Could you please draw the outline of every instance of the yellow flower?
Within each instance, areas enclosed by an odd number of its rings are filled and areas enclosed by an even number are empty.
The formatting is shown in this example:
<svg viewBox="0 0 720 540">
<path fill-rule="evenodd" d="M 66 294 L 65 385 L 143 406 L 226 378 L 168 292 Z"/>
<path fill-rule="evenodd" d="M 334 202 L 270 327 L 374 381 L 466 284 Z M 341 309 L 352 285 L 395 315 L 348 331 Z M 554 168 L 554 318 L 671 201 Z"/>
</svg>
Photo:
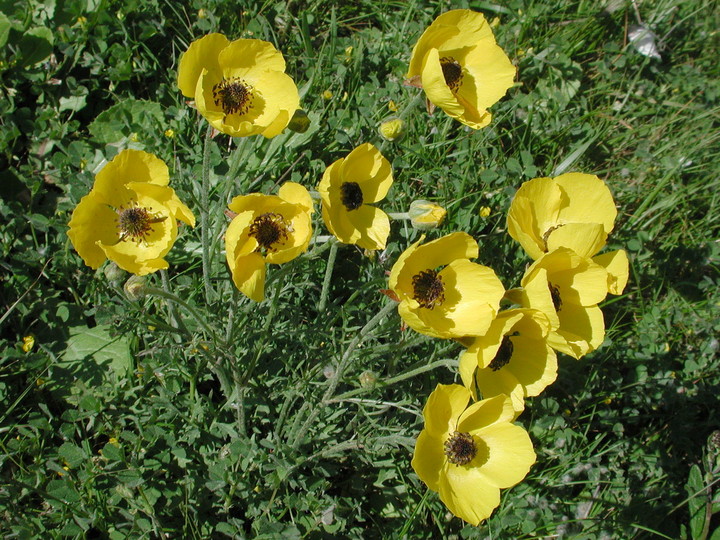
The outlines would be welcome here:
<svg viewBox="0 0 720 540">
<path fill-rule="evenodd" d="M 328 100 L 332 99 L 333 95 L 333 93 L 329 90 L 325 90 L 322 94 L 323 99 Z"/>
<path fill-rule="evenodd" d="M 591 257 L 600 251 L 605 244 L 608 234 L 612 231 L 617 213 L 612 195 L 604 182 L 594 175 L 579 173 L 567 173 L 554 178 L 537 178 L 524 183 L 518 190 L 511 204 L 507 221 L 509 234 L 520 243 L 531 258 L 537 259 L 546 253 L 560 247 L 570 248 L 581 257 Z"/>
<path fill-rule="evenodd" d="M 468 406 L 471 395 L 465 387 L 458 385 L 443 385 L 439 384 L 429 397 L 423 411 L 425 427 L 418 437 L 412 461 L 412 467 L 424 483 L 432 490 L 439 493 L 440 498 L 452 513 L 474 526 L 489 517 L 500 501 L 500 488 L 508 488 L 520 482 L 527 474 L 535 459 L 532 443 L 527 433 L 522 427 L 512 424 L 515 414 L 508 396 L 498 396 L 480 401 Z"/>
<path fill-rule="evenodd" d="M 541 311 L 548 317 L 552 329 L 548 336 L 548 342 L 553 348 L 577 359 L 599 347 L 603 343 L 605 327 L 603 315 L 597 304 L 606 298 L 608 290 L 608 270 L 587 257 L 581 257 L 568 248 L 559 248 L 541 257 L 527 269 L 521 283 L 520 302 L 523 306 Z"/>
<path fill-rule="evenodd" d="M 24 336 L 23 339 L 23 343 L 21 347 L 22 351 L 26 353 L 30 352 L 33 348 L 35 344 L 35 340 L 34 336 Z"/>
<path fill-rule="evenodd" d="M 313 211 L 312 200 L 306 188 L 296 183 L 288 182 L 281 187 L 277 196 L 257 193 L 235 197 L 229 205 L 230 210 L 237 214 L 229 225 L 225 236 L 226 256 L 234 284 L 244 294 L 253 300 L 259 302 L 263 300 L 266 271 L 265 263 L 280 264 L 290 261 L 306 250 L 312 234 L 311 215 Z"/>
<path fill-rule="evenodd" d="M 299 104 L 299 94 L 294 81 L 285 72 L 285 62 L 282 54 L 269 42 L 255 39 L 240 39 L 230 42 L 223 34 L 213 33 L 193 42 L 181 58 L 178 71 L 178 86 L 184 95 L 195 100 L 197 109 L 213 127 L 226 134 L 237 137 L 259 134 L 269 138 L 280 134 L 290 121 Z"/>
<path fill-rule="evenodd" d="M 490 207 L 484 206 L 480 208 L 479 212 L 479 216 L 483 218 L 486 218 L 490 216 L 492 211 Z"/>
<path fill-rule="evenodd" d="M 460 354 L 459 371 L 464 384 L 474 394 L 475 381 L 480 392 L 484 398 L 505 394 L 511 398 L 513 408 L 518 413 L 524 409 L 524 397 L 539 395 L 545 388 L 555 380 L 557 373 L 557 360 L 555 352 L 547 343 L 546 338 L 551 329 L 549 320 L 544 314 L 536 310 L 526 309 L 511 309 L 500 313 L 490 326 L 485 335 L 475 338 L 466 351 Z"/>
<path fill-rule="evenodd" d="M 168 263 L 163 258 L 170 250 L 177 236 L 177 219 L 194 227 L 195 218 L 189 209 L 178 198 L 172 188 L 168 187 L 169 175 L 167 165 L 154 155 L 142 151 L 127 149 L 121 152 L 97 174 L 93 188 L 80 202 L 73 212 L 70 222 L 68 234 L 77 252 L 89 267 L 96 269 L 108 258 L 124 270 L 141 276 L 168 267 Z"/>
<path fill-rule="evenodd" d="M 164 135 L 168 138 L 174 138 L 175 134 L 174 130 L 170 129 L 167 129 L 164 133 Z"/>
<path fill-rule="evenodd" d="M 422 87 L 429 101 L 444 110 L 447 114 L 474 129 L 485 127 L 491 122 L 491 114 L 486 110 L 503 97 L 513 83 L 516 70 L 501 48 L 497 45 L 490 26 L 482 14 L 463 9 L 446 12 L 438 17 L 424 32 L 414 47 L 407 76 L 411 84 Z"/>
<path fill-rule="evenodd" d="M 344 158 L 337 160 L 326 169 L 317 189 L 321 196 L 323 220 L 332 234 L 345 244 L 355 244 L 367 250 L 375 250 L 384 249 L 390 230 L 389 218 L 386 213 L 370 204 L 378 202 L 384 198 L 393 182 L 391 165 L 374 145 L 366 143 L 357 147 Z"/>
<path fill-rule="evenodd" d="M 475 240 L 464 232 L 456 232 L 422 245 L 424 236 L 401 254 L 390 273 L 389 286 L 399 300 L 399 314 L 410 327 L 419 332 L 433 337 L 450 338 L 481 335 L 485 333 L 498 312 L 500 301 L 506 291 L 492 269 L 468 260 L 478 256 L 478 246 Z"/>
</svg>

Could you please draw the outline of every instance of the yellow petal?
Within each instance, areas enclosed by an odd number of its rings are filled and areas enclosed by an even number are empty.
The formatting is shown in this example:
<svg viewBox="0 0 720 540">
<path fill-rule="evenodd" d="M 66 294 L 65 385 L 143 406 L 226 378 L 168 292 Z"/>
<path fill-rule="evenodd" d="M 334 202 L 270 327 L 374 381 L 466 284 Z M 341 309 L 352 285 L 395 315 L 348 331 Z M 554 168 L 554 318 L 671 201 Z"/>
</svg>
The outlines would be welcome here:
<svg viewBox="0 0 720 540">
<path fill-rule="evenodd" d="M 450 465 L 447 469 L 447 474 L 440 477 L 439 494 L 442 501 L 454 515 L 473 525 L 477 526 L 491 515 L 494 509 L 499 505 L 500 499 L 499 488 L 487 483 L 478 469 Z"/>
<path fill-rule="evenodd" d="M 603 315 L 600 308 L 596 305 L 583 307 L 571 304 L 565 305 L 558 313 L 560 323 L 558 329 L 550 333 L 548 337 L 548 344 L 553 348 L 577 359 L 598 348 L 604 342 L 605 328 Z"/>
<path fill-rule="evenodd" d="M 96 192 L 91 191 L 88 195 L 84 196 L 73 211 L 69 225 L 68 235 L 75 249 L 86 264 L 96 270 L 107 258 L 98 242 L 110 244 L 118 240 L 118 231 L 116 223 L 118 215 L 113 209 L 98 201 Z"/>
<path fill-rule="evenodd" d="M 243 70 L 258 69 L 272 71 L 285 72 L 285 62 L 282 54 L 270 43 L 264 40 L 252 39 L 238 39 L 231 42 L 219 52 L 219 63 L 223 70 Z"/>
<path fill-rule="evenodd" d="M 559 214 L 559 220 L 564 223 L 577 222 L 584 222 L 601 223 L 608 234 L 612 231 L 617 212 L 611 192 L 605 183 L 595 175 L 580 173 L 568 173 L 555 177 L 554 181 L 560 186 L 564 193 L 564 203 Z"/>
<path fill-rule="evenodd" d="M 402 293 L 411 297 L 414 293 L 414 288 L 412 282 L 413 277 L 423 270 L 435 269 L 449 264 L 456 259 L 466 259 L 478 257 L 479 249 L 477 243 L 471 236 L 463 232 L 455 232 L 423 245 L 419 245 L 424 238 L 409 247 L 399 258 L 391 270 L 390 279 L 390 287 L 398 294 Z"/>
<path fill-rule="evenodd" d="M 557 226 L 546 235 L 546 241 L 547 251 L 552 251 L 562 247 L 569 248 L 582 257 L 590 257 L 602 249 L 606 242 L 607 236 L 602 224 L 598 223 L 568 223 L 566 224 Z"/>
<path fill-rule="evenodd" d="M 389 218 L 386 213 L 379 209 L 371 206 L 364 205 L 359 208 L 347 213 L 348 220 L 359 233 L 359 237 L 355 242 L 359 247 L 369 250 L 380 250 L 385 249 L 387 239 L 390 232 L 390 223 Z"/>
<path fill-rule="evenodd" d="M 429 100 L 438 107 L 453 118 L 460 119 L 465 112 L 465 108 L 460 104 L 455 96 L 446 83 L 442 68 L 440 61 L 439 51 L 436 49 L 430 49 L 425 58 L 421 75 L 423 88 Z"/>
<path fill-rule="evenodd" d="M 519 482 L 525 477 L 536 458 L 531 441 L 526 431 L 522 427 L 507 423 L 499 423 L 481 430 L 475 434 L 488 446 L 488 457 L 479 470 L 479 472 L 486 483 L 501 488 L 511 487 Z"/>
<path fill-rule="evenodd" d="M 425 422 L 425 429 L 432 435 L 437 438 L 444 440 L 447 434 L 455 431 L 458 426 L 458 420 L 462 413 L 466 410 L 467 404 L 470 399 L 470 392 L 464 387 L 456 384 L 450 385 L 438 384 L 435 390 L 431 393 L 423 410 L 423 414 Z"/>
<path fill-rule="evenodd" d="M 514 82 L 516 70 L 503 50 L 495 44 L 494 38 L 480 41 L 470 50 L 462 63 L 465 72 L 458 91 L 458 96 L 471 104 L 473 109 L 479 111 L 489 108 L 503 97 Z"/>
<path fill-rule="evenodd" d="M 235 285 L 240 291 L 255 302 L 261 302 L 264 298 L 264 290 L 266 271 L 266 266 L 261 254 L 257 253 L 251 253 L 251 254 L 238 257 L 235 262 L 232 274 L 232 278 Z"/>
<path fill-rule="evenodd" d="M 307 189 L 303 186 L 294 182 L 285 182 L 280 188 L 278 192 L 278 196 L 289 203 L 297 205 L 303 208 L 304 210 L 312 213 L 314 209 L 313 205 L 313 201 Z"/>
<path fill-rule="evenodd" d="M 551 178 L 535 178 L 526 182 L 519 188 L 514 197 L 508 213 L 508 231 L 512 238 L 519 242 L 531 258 L 538 259 L 548 250 L 545 241 L 545 233 L 557 225 L 557 218 L 562 202 L 562 192 Z"/>
<path fill-rule="evenodd" d="M 375 146 L 366 142 L 356 148 L 341 162 L 338 181 L 340 184 L 344 182 L 356 182 L 362 190 L 363 198 L 363 204 L 373 203 L 382 200 L 386 195 L 393 182 L 391 165 Z"/>
<path fill-rule="evenodd" d="M 594 257 L 592 261 L 606 269 L 608 276 L 608 293 L 616 295 L 622 294 L 629 278 L 629 262 L 625 250 L 619 250 L 610 252 Z"/>
<path fill-rule="evenodd" d="M 145 195 L 157 201 L 166 207 L 169 211 L 169 213 L 174 219 L 178 219 L 193 227 L 195 226 L 195 217 L 187 206 L 180 201 L 172 188 L 145 183 L 131 182 L 126 186 L 136 193 Z"/>
<path fill-rule="evenodd" d="M 131 182 L 143 182 L 163 186 L 167 186 L 169 182 L 169 172 L 166 164 L 160 159 L 152 154 L 142 151 L 130 149 L 125 149 L 116 156 L 96 175 L 94 189 L 101 198 L 110 205 L 117 201 L 124 201 L 127 197 L 127 190 L 126 185 Z"/>
<path fill-rule="evenodd" d="M 178 86 L 185 97 L 194 98 L 198 79 L 203 69 L 219 69 L 218 58 L 220 53 L 224 48 L 228 46 L 229 42 L 225 36 L 217 33 L 213 33 L 205 36 L 191 43 L 188 49 L 181 57 L 178 69 Z"/>
<path fill-rule="evenodd" d="M 508 365 L 498 371 L 509 371 L 523 388 L 525 396 L 537 396 L 549 385 L 553 383 L 557 376 L 557 360 L 554 351 L 547 345 L 546 340 L 531 339 L 522 335 L 512 338 L 514 348 L 512 357 Z"/>
<path fill-rule="evenodd" d="M 505 292 L 502 284 L 495 274 L 493 270 L 488 267 L 473 263 L 466 259 L 456 259 L 440 272 L 445 288 L 445 300 L 442 305 L 432 310 L 421 309 L 428 312 L 426 319 L 430 325 L 437 315 L 452 321 L 451 331 L 453 336 L 477 336 L 485 333 L 499 310 L 499 303 Z"/>
<path fill-rule="evenodd" d="M 411 464 L 413 469 L 422 481 L 432 490 L 437 492 L 439 488 L 440 474 L 445 458 L 443 447 L 443 441 L 432 436 L 427 430 L 423 430 L 420 434 L 417 439 Z"/>
<path fill-rule="evenodd" d="M 476 374 L 478 387 L 483 397 L 487 398 L 505 395 L 510 396 L 513 409 L 518 413 L 524 410 L 524 391 L 522 386 L 518 380 L 506 366 L 496 371 L 489 368 L 478 369 Z"/>
<path fill-rule="evenodd" d="M 510 422 L 515 418 L 515 412 L 509 398 L 503 395 L 499 395 L 474 403 L 465 409 L 458 422 L 456 430 L 462 432 L 467 432 L 473 434 L 496 424 Z"/>
</svg>

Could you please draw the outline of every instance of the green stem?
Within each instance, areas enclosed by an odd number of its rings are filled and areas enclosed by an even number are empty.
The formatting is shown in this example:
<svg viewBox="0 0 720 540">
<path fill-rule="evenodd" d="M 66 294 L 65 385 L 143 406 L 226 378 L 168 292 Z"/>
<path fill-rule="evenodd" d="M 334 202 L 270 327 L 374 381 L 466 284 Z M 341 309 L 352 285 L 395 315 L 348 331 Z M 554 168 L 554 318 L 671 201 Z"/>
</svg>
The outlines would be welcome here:
<svg viewBox="0 0 720 540">
<path fill-rule="evenodd" d="M 323 407 L 327 404 L 334 393 L 345 371 L 354 351 L 368 335 L 389 313 L 397 308 L 397 303 L 391 301 L 379 311 L 360 331 L 348 346 L 340 360 L 335 372 L 329 381 L 329 385 L 323 396 L 321 403 L 315 407 L 300 429 L 293 443 L 293 448 L 298 448 L 304 439 L 312 424 L 316 419 Z"/>
<path fill-rule="evenodd" d="M 206 324 L 200 313 L 193 307 L 181 299 L 176 295 L 174 293 L 153 287 L 147 287 L 143 290 L 148 294 L 161 297 L 170 300 L 188 311 L 190 314 L 203 329 L 208 334 L 216 341 L 216 335 L 214 330 Z M 190 334 L 186 327 L 185 329 L 186 334 Z"/>
<path fill-rule="evenodd" d="M 189 333 L 182 319 L 177 310 L 175 302 L 167 302 L 168 310 L 168 314 L 171 325 L 187 334 Z M 162 288 L 168 294 L 175 296 L 172 292 L 169 277 L 167 271 L 163 269 L 160 271 Z"/>
<path fill-rule="evenodd" d="M 407 220 L 411 219 L 408 212 L 402 212 L 398 213 L 389 213 L 387 214 L 391 219 L 396 220 Z"/>
<path fill-rule="evenodd" d="M 451 359 L 442 359 L 386 379 L 378 382 L 378 386 L 384 388 L 426 372 L 431 371 L 439 367 L 446 367 L 450 369 L 456 368 L 458 361 Z M 333 402 L 341 402 L 358 395 L 361 395 L 372 390 L 372 388 L 357 388 L 340 395 L 330 400 Z"/>
<path fill-rule="evenodd" d="M 202 264 L 205 298 L 207 305 L 211 304 L 211 299 L 212 291 L 210 277 L 211 255 L 210 251 L 209 230 L 209 202 L 210 180 L 210 153 L 213 129 L 212 125 L 208 125 L 204 143 L 202 170 L 200 221 L 201 231 L 202 257 Z"/>
<path fill-rule="evenodd" d="M 337 241 L 332 240 L 325 273 L 318 309 L 318 313 L 322 313 L 325 309 L 327 302 L 333 270 L 338 250 L 339 245 Z"/>
</svg>

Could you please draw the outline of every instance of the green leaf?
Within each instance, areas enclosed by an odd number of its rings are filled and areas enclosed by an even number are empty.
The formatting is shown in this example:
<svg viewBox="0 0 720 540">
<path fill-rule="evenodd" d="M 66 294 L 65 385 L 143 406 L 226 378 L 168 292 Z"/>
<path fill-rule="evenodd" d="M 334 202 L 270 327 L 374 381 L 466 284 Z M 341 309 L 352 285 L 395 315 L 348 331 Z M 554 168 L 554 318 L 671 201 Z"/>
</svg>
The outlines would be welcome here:
<svg viewBox="0 0 720 540">
<path fill-rule="evenodd" d="M 142 139 L 144 134 L 164 131 L 164 117 L 161 105 L 155 102 L 141 100 L 129 99 L 115 105 L 103 112 L 90 124 L 88 128 L 93 137 L 98 141 L 105 144 L 115 143 L 136 133 Z"/>
<path fill-rule="evenodd" d="M 59 101 L 59 105 L 58 110 L 61 111 L 67 110 L 74 111 L 78 111 L 86 106 L 86 95 L 81 95 L 79 96 L 61 97 Z"/>
<path fill-rule="evenodd" d="M 84 462 L 87 458 L 85 452 L 77 446 L 69 442 L 64 442 L 58 450 L 59 456 L 65 461 L 70 468 L 75 468 Z"/>
<path fill-rule="evenodd" d="M 4 13 L 0 12 L 0 47 L 4 47 L 8 40 L 9 34 L 11 27 L 11 23 L 7 16 Z"/>
<path fill-rule="evenodd" d="M 720 527 L 718 527 L 710 534 L 709 539 L 710 540 L 720 540 Z"/>
<path fill-rule="evenodd" d="M 88 387 L 98 387 L 104 382 L 110 382 L 126 376 L 132 365 L 132 359 L 128 337 L 121 335 L 112 335 L 110 325 L 100 325 L 93 328 L 85 326 L 76 326 L 69 329 L 70 336 L 66 342 L 66 347 L 60 361 L 53 366 L 48 383 L 49 389 L 61 398 L 68 398 L 76 381 L 81 381 Z"/>
<path fill-rule="evenodd" d="M 40 26 L 32 28 L 25 32 L 20 40 L 19 45 L 20 56 L 19 61 L 19 66 L 26 67 L 34 65 L 46 59 L 52 53 L 54 40 L 52 32 L 49 28 Z"/>
<path fill-rule="evenodd" d="M 696 465 L 693 465 L 690 470 L 686 489 L 690 497 L 688 501 L 688 505 L 690 517 L 690 529 L 692 539 L 698 539 L 701 537 L 705 523 L 706 513 L 705 509 L 707 501 L 707 495 L 700 468 Z"/>
</svg>

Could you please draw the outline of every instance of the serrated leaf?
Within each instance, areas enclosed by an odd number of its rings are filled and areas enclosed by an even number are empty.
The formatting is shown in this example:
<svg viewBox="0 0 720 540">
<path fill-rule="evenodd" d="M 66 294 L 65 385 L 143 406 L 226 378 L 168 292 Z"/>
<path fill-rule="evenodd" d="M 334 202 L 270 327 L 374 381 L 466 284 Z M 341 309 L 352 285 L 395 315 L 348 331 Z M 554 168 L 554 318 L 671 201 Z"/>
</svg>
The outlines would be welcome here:
<svg viewBox="0 0 720 540">
<path fill-rule="evenodd" d="M 11 23 L 7 16 L 4 13 L 0 12 L 0 47 L 4 47 L 8 40 L 9 35 L 11 27 Z"/>
<path fill-rule="evenodd" d="M 160 132 L 164 131 L 164 119 L 162 107 L 158 103 L 149 101 L 130 99 L 116 104 L 100 114 L 88 127 L 92 136 L 100 142 L 106 144 L 114 143 L 135 133 L 141 136 L 145 133 Z"/>
<path fill-rule="evenodd" d="M 27 30 L 23 35 L 18 45 L 20 54 L 19 65 L 23 67 L 31 66 L 44 60 L 52 54 L 54 40 L 52 32 L 49 28 L 41 26 Z"/>
</svg>

